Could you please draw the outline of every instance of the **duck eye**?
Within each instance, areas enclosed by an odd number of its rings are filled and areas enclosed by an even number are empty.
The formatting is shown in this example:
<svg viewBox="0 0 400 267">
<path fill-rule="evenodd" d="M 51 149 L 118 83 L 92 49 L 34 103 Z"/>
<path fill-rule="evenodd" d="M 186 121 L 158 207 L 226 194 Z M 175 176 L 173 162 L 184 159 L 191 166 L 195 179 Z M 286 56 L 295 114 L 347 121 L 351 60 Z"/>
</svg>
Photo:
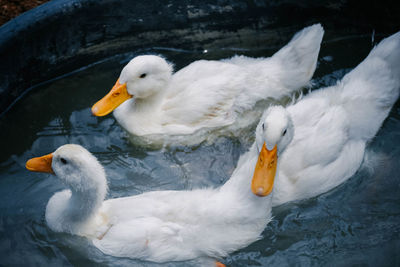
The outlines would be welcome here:
<svg viewBox="0 0 400 267">
<path fill-rule="evenodd" d="M 287 130 L 286 128 L 282 134 L 282 136 L 286 136 L 285 135 L 287 131 Z"/>
<path fill-rule="evenodd" d="M 145 78 L 147 74 L 145 73 L 142 74 L 138 77 L 142 78 Z"/>
<path fill-rule="evenodd" d="M 265 130 L 265 127 L 263 122 L 262 127 L 262 129 Z"/>
<path fill-rule="evenodd" d="M 63 164 L 67 164 L 67 160 L 63 159 L 65 158 L 60 158 L 60 160 Z"/>
</svg>

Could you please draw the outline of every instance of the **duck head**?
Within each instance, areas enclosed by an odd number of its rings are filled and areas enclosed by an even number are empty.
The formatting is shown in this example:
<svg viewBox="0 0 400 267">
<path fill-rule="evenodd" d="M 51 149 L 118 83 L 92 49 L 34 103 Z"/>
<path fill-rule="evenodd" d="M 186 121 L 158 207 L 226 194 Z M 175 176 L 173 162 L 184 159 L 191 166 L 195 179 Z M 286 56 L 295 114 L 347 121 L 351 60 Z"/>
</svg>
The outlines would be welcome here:
<svg viewBox="0 0 400 267">
<path fill-rule="evenodd" d="M 290 116 L 286 109 L 280 106 L 270 106 L 264 113 L 256 129 L 256 144 L 259 154 L 253 177 L 251 186 L 252 192 L 258 196 L 266 196 L 271 193 L 277 169 L 279 156 L 286 148 L 293 138 L 294 134 L 294 127 Z"/>
<path fill-rule="evenodd" d="M 95 104 L 92 108 L 92 113 L 96 116 L 104 116 L 110 113 L 121 104 L 130 98 L 143 99 L 149 98 L 163 91 L 167 85 L 172 75 L 172 65 L 159 56 L 149 55 L 134 57 L 122 70 L 119 78 L 114 86 L 109 93 Z"/>
<path fill-rule="evenodd" d="M 60 147 L 53 153 L 40 157 L 32 158 L 26 162 L 26 168 L 31 171 L 38 172 L 45 172 L 55 174 L 66 185 L 76 192 L 85 192 L 94 190 L 97 191 L 101 188 L 104 194 L 107 189 L 107 184 L 104 169 L 94 156 L 84 148 L 81 146 L 72 144 L 68 144 Z"/>
</svg>

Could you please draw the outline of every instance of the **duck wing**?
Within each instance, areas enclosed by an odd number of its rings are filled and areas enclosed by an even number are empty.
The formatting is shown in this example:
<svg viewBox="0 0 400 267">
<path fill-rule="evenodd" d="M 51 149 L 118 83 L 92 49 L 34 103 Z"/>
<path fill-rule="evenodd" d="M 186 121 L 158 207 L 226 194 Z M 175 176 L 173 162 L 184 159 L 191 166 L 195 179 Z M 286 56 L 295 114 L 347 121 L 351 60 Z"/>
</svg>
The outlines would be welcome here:
<svg viewBox="0 0 400 267">
<path fill-rule="evenodd" d="M 344 150 L 345 146 L 352 142 L 360 142 L 365 143 L 375 136 L 395 101 L 398 99 L 400 90 L 400 31 L 382 41 L 378 46 L 373 49 L 365 60 L 343 78 L 337 85 L 312 92 L 297 104 L 288 108 L 292 116 L 296 131 L 294 140 L 296 144 L 301 142 L 303 147 L 308 147 L 303 153 L 305 162 L 311 165 L 329 163 L 340 157 L 340 153 Z"/>
<path fill-rule="evenodd" d="M 159 262 L 178 260 L 185 260 L 193 258 L 195 256 L 187 246 L 183 242 L 181 234 L 182 226 L 176 223 L 171 222 L 167 222 L 155 217 L 140 217 L 131 220 L 112 225 L 105 235 L 100 239 L 94 239 L 93 244 L 104 253 L 110 255 L 118 257 L 124 257 L 154 261 Z"/>
<path fill-rule="evenodd" d="M 393 105 L 397 101 L 400 91 L 400 31 L 380 42 L 361 63 L 334 86 L 314 91 L 294 105 L 289 107 L 295 129 L 295 135 L 290 145 L 281 157 L 280 178 L 274 196 L 274 206 L 285 202 L 314 196 L 327 191 L 340 184 L 353 175 L 361 165 L 364 155 L 366 143 L 375 136 Z"/>
<path fill-rule="evenodd" d="M 209 127 L 222 126 L 230 124 L 235 120 L 234 103 L 237 96 L 243 91 L 245 76 L 241 68 L 232 64 L 216 61 L 208 61 L 203 60 L 192 63 L 187 67 L 177 72 L 173 77 L 168 93 L 162 106 L 163 116 L 162 121 L 163 127 L 177 127 L 177 125 L 186 126 L 189 131 L 194 131 L 199 128 L 204 127 Z"/>
</svg>

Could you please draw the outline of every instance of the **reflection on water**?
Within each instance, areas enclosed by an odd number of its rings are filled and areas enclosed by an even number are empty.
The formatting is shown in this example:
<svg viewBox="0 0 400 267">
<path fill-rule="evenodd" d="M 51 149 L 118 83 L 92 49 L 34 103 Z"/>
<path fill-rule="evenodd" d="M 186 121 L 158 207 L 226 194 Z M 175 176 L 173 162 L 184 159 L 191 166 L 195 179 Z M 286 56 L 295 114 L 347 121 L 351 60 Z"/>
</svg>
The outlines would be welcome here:
<svg viewBox="0 0 400 267">
<path fill-rule="evenodd" d="M 0 121 L 0 139 L 2 151 L 0 158 L 0 250 L 1 264 L 38 265 L 80 265 L 84 266 L 115 265 L 159 266 L 159 264 L 116 258 L 104 255 L 90 244 L 86 238 L 51 232 L 45 225 L 44 214 L 47 202 L 52 195 L 64 187 L 53 176 L 39 173 L 30 173 L 24 169 L 25 161 L 31 157 L 46 154 L 66 143 L 75 143 L 83 145 L 96 156 L 105 167 L 109 183 L 109 198 L 127 196 L 147 191 L 171 189 L 187 189 L 220 185 L 229 178 L 239 157 L 252 143 L 251 130 L 246 138 L 219 137 L 212 142 L 190 147 L 177 146 L 166 149 L 149 149 L 131 144 L 129 136 L 116 122 L 112 116 L 100 118 L 91 116 L 90 107 L 110 89 L 124 64 L 131 58 L 134 54 L 119 56 L 64 78 L 54 81 L 35 89 L 17 103 Z M 368 147 L 367 156 L 362 168 L 346 183 L 327 193 L 312 199 L 284 205 L 273 210 L 275 217 L 263 233 L 263 239 L 229 256 L 225 261 L 229 266 L 238 266 L 347 265 L 383 265 L 394 266 L 400 264 L 400 176 L 400 104 L 398 101 L 378 135 Z M 367 55 L 371 47 L 370 39 L 361 37 L 324 43 L 314 80 L 314 88 L 333 84 Z M 199 58 L 216 59 L 234 55 L 233 50 L 210 51 L 206 54 L 187 51 L 154 49 L 146 52 L 161 54 L 173 62 L 178 69 Z M 244 52 L 251 56 L 271 56 L 273 49 Z M 160 266 L 180 266 L 176 263 L 167 263 Z"/>
</svg>

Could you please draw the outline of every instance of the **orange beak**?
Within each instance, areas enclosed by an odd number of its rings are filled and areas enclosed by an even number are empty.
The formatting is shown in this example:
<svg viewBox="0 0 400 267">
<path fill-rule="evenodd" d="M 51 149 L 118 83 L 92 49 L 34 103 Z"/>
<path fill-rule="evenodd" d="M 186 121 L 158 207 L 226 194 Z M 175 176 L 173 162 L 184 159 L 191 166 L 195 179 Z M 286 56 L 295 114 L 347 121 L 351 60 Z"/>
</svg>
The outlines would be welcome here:
<svg viewBox="0 0 400 267">
<path fill-rule="evenodd" d="M 50 154 L 40 157 L 33 158 L 27 161 L 26 163 L 26 167 L 29 171 L 38 172 L 43 172 L 50 173 L 54 174 L 52 167 L 52 161 L 53 155 L 51 152 Z"/>
<path fill-rule="evenodd" d="M 95 104 L 92 108 L 92 114 L 96 116 L 104 116 L 110 113 L 111 112 L 121 104 L 127 100 L 133 97 L 133 96 L 129 94 L 127 90 L 126 83 L 122 84 L 119 83 L 119 78 L 116 83 L 113 87 L 110 92 Z"/>
<path fill-rule="evenodd" d="M 253 177 L 251 187 L 253 193 L 258 196 L 263 197 L 268 195 L 272 192 L 274 180 L 276 172 L 277 166 L 277 145 L 270 151 L 266 147 L 264 143 L 258 158 Z"/>
</svg>

